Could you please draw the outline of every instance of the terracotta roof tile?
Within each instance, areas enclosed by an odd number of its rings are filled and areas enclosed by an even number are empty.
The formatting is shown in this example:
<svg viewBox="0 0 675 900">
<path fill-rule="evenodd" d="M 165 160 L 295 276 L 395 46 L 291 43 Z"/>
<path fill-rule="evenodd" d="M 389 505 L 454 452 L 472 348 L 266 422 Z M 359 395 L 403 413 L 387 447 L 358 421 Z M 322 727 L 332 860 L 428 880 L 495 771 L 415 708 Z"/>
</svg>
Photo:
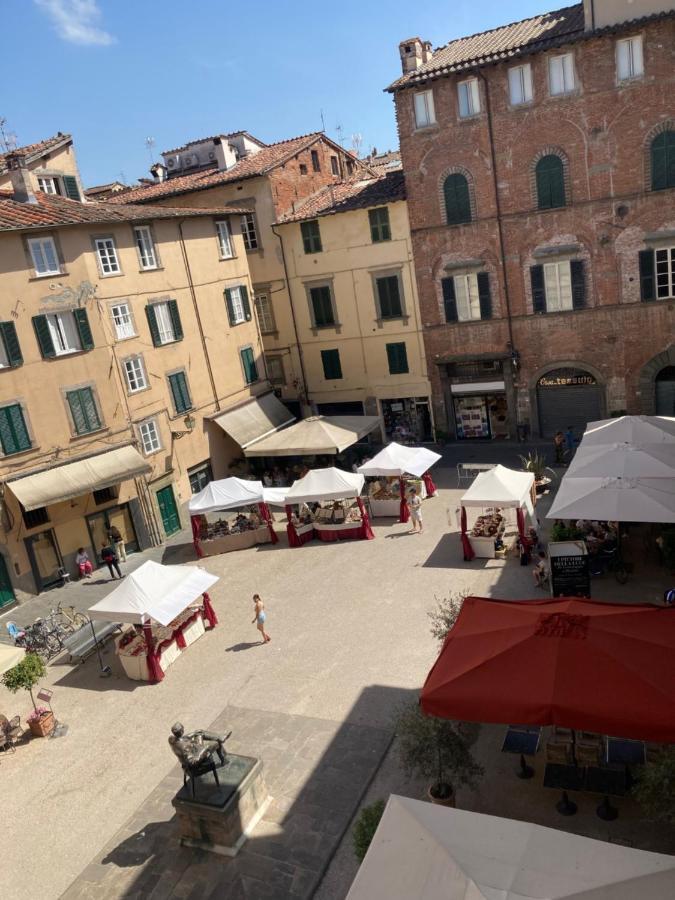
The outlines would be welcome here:
<svg viewBox="0 0 675 900">
<path fill-rule="evenodd" d="M 404 175 L 400 170 L 378 177 L 369 179 L 351 180 L 326 187 L 305 201 L 293 212 L 281 218 L 279 224 L 301 221 L 318 217 L 379 206 L 406 199 Z"/>
<path fill-rule="evenodd" d="M 266 173 L 323 137 L 322 132 L 317 132 L 267 145 L 258 151 L 240 160 L 231 168 L 223 171 L 211 168 L 168 179 L 164 182 L 136 188 L 110 199 L 111 203 L 121 202 L 144 203 L 160 198 L 203 190 L 223 184 L 259 176 Z"/>
<path fill-rule="evenodd" d="M 38 157 L 52 148 L 62 143 L 71 141 L 71 134 L 60 133 L 42 141 L 16 148 L 12 153 L 19 153 L 26 157 L 29 161 L 33 157 Z M 0 172 L 4 172 L 7 170 L 6 159 L 8 153 L 0 153 Z"/>
<path fill-rule="evenodd" d="M 196 216 L 212 216 L 221 214 L 238 214 L 248 211 L 242 207 L 232 206 L 206 209 L 141 206 L 133 204 L 112 204 L 108 202 L 93 202 L 83 203 L 58 196 L 36 192 L 37 205 L 15 201 L 11 192 L 0 190 L 0 231 L 11 231 L 85 224 L 113 223 L 138 220 L 181 218 Z"/>
</svg>

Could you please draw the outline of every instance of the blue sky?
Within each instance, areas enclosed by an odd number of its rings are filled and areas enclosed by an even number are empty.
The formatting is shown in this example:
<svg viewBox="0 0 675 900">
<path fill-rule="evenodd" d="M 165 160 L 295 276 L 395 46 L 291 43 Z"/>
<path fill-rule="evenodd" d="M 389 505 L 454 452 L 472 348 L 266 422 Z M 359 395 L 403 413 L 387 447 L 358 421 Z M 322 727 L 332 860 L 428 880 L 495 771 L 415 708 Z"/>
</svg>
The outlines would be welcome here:
<svg viewBox="0 0 675 900">
<path fill-rule="evenodd" d="M 3 48 L 0 57 L 0 116 L 8 120 L 5 129 L 16 134 L 19 144 L 30 143 L 60 131 L 73 133 L 82 175 L 87 186 L 124 177 L 129 183 L 146 174 L 151 161 L 145 138 L 154 137 L 154 155 L 194 138 L 244 129 L 269 142 L 321 129 L 323 112 L 327 134 L 336 139 L 339 124 L 347 147 L 353 134 L 362 135 L 362 152 L 375 145 L 380 151 L 397 145 L 392 99 L 381 90 L 399 75 L 398 41 L 417 34 L 435 47 L 450 40 L 564 5 L 544 0 L 387 0 L 383 3 L 346 0 L 313 3 L 285 0 L 228 3 L 223 0 L 8 0 L 3 0 Z"/>
</svg>

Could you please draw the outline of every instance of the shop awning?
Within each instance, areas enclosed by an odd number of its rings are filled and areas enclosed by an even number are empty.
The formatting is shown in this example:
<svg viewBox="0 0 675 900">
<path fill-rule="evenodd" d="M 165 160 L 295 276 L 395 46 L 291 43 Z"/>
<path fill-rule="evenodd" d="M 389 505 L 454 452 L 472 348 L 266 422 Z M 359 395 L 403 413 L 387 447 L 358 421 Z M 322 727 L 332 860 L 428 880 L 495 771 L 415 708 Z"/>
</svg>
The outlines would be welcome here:
<svg viewBox="0 0 675 900">
<path fill-rule="evenodd" d="M 675 743 L 675 680 L 671 671 L 675 646 L 675 609 L 649 605 L 615 604 L 571 598 L 513 601 L 468 596 L 422 689 L 420 703 L 424 712 L 435 717 L 476 722 L 533 725 L 555 725 L 631 739 Z"/>
<path fill-rule="evenodd" d="M 244 450 L 253 444 L 273 434 L 285 426 L 295 421 L 295 417 L 274 394 L 270 393 L 252 400 L 241 406 L 215 417 L 213 421 L 235 441 Z"/>
<path fill-rule="evenodd" d="M 47 470 L 6 482 L 6 485 L 27 511 L 54 504 L 101 489 L 115 485 L 134 477 L 151 471 L 151 467 L 132 446 L 128 445 L 83 459 L 54 466 Z"/>
<path fill-rule="evenodd" d="M 286 429 L 256 442 L 253 446 L 245 450 L 245 456 L 291 456 L 336 455 L 380 426 L 380 418 L 373 416 L 314 416 L 300 421 Z"/>
</svg>

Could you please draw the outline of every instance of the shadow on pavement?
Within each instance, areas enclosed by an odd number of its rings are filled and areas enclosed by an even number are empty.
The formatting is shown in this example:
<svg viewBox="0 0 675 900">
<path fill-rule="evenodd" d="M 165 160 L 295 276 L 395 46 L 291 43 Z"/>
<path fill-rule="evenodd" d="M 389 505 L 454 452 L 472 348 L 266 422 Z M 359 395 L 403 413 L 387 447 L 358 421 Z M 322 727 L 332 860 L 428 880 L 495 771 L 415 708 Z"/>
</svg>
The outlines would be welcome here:
<svg viewBox="0 0 675 900">
<path fill-rule="evenodd" d="M 231 646 L 227 648 L 225 648 L 225 652 L 238 652 L 255 647 L 264 645 L 264 641 L 257 641 L 253 642 L 241 642 Z"/>
</svg>

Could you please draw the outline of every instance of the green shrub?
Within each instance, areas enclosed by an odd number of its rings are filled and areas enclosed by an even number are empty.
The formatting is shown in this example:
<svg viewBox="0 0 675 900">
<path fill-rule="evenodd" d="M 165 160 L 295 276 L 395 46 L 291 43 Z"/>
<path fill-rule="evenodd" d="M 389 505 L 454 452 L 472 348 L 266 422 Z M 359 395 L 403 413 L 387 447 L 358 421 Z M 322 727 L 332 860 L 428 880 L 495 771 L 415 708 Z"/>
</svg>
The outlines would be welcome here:
<svg viewBox="0 0 675 900">
<path fill-rule="evenodd" d="M 363 808 L 355 824 L 352 832 L 354 851 L 356 856 L 359 861 L 363 860 L 369 847 L 384 811 L 385 805 L 385 800 L 377 800 L 372 804 Z"/>
<path fill-rule="evenodd" d="M 555 522 L 551 529 L 550 536 L 550 540 L 554 542 L 558 541 L 579 540 L 584 539 L 584 533 L 573 524 L 566 525 L 562 522 Z"/>
<path fill-rule="evenodd" d="M 660 754 L 659 758 L 643 767 L 638 776 L 638 780 L 632 791 L 633 795 L 649 817 L 670 825 L 675 825 L 675 748 L 669 747 Z"/>
</svg>

